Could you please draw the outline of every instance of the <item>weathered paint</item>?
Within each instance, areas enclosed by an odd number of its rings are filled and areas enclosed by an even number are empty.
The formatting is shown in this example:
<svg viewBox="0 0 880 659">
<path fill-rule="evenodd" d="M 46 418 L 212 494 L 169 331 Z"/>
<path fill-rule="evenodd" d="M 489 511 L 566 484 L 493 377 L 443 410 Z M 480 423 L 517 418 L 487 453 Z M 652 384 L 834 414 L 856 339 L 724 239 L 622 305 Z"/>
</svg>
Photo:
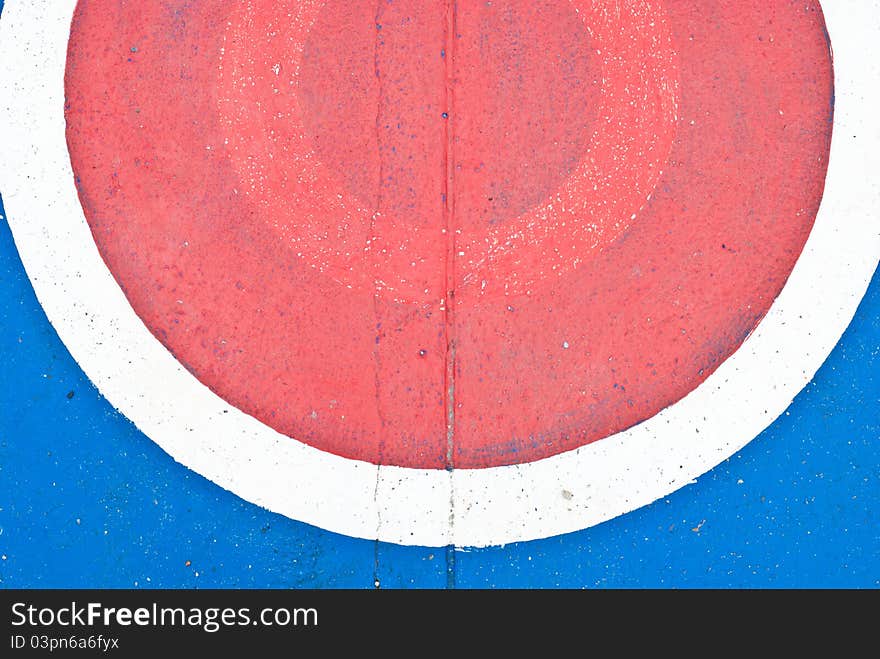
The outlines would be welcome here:
<svg viewBox="0 0 880 659">
<path fill-rule="evenodd" d="M 0 587 L 277 588 L 381 588 L 486 587 L 880 587 L 877 563 L 867 558 L 880 555 L 876 518 L 880 503 L 880 428 L 877 412 L 880 396 L 880 277 L 876 276 L 851 326 L 817 375 L 782 416 L 752 443 L 689 487 L 651 505 L 582 532 L 501 547 L 455 552 L 448 566 L 443 549 L 399 546 L 351 538 L 287 519 L 246 502 L 178 464 L 120 414 L 99 393 L 62 344 L 44 314 L 20 262 L 4 217 L 0 221 L 0 354 L 5 371 L 0 384 Z"/>
<path fill-rule="evenodd" d="M 852 325 L 811 385 L 762 437 L 693 486 L 644 509 L 582 533 L 498 549 L 456 553 L 456 560 L 442 565 L 454 575 L 441 573 L 436 550 L 395 547 L 345 538 L 281 518 L 244 503 L 174 463 L 104 401 L 63 347 L 40 309 L 5 226 L 5 211 L 0 201 L 0 272 L 4 294 L 0 300 L 0 353 L 6 377 L 0 379 L 0 482 L 4 497 L 0 512 L 0 580 L 4 586 L 365 586 L 385 585 L 580 586 L 601 585 L 852 586 L 879 585 L 875 563 L 864 558 L 878 553 L 874 512 L 877 507 L 877 405 L 878 283 L 875 279 Z M 873 144 L 869 125 L 849 124 L 853 143 Z M 856 91 L 843 88 L 871 107 L 871 87 Z M 877 45 L 863 41 L 856 49 L 862 58 Z M 869 173 L 877 159 L 868 152 L 863 161 Z M 6 148 L 2 154 L 7 162 L 21 154 Z M 865 171 L 850 170 L 849 175 L 858 179 Z"/>
<path fill-rule="evenodd" d="M 831 61 L 818 4 L 723 3 L 695 13 L 690 2 L 633 2 L 617 10 L 605 2 L 285 2 L 170 4 L 80 3 L 73 24 L 67 70 L 67 137 L 83 206 L 102 255 L 140 318 L 186 367 L 226 401 L 285 434 L 343 457 L 414 468 L 491 467 L 555 455 L 630 427 L 686 395 L 730 355 L 768 310 L 801 250 L 821 199 L 831 131 Z"/>
<path fill-rule="evenodd" d="M 104 391 L 113 390 L 112 398 L 182 461 L 196 465 L 223 484 L 276 509 L 348 532 L 392 538 L 401 542 L 438 542 L 439 538 L 475 545 L 562 531 L 611 517 L 683 484 L 740 446 L 782 409 L 790 396 L 812 371 L 806 358 L 821 359 L 850 315 L 876 259 L 876 235 L 830 220 L 818 225 L 806 263 L 785 304 L 778 304 L 751 342 L 718 374 L 667 414 L 656 417 L 634 432 L 623 433 L 557 459 L 531 463 L 512 469 L 457 470 L 450 476 L 418 470 L 369 469 L 361 463 L 343 462 L 265 433 L 258 425 L 189 383 L 195 383 L 130 320 L 113 315 L 110 332 L 88 347 L 93 337 L 73 337 L 78 357 L 95 360 L 112 369 L 94 377 Z M 821 291 L 840 297 L 840 306 L 803 346 L 785 346 L 778 371 L 760 385 L 750 385 L 748 365 L 758 363 L 785 333 L 779 328 L 802 310 L 803 295 Z M 105 273 L 83 271 L 68 261 L 60 267 L 74 267 L 75 278 L 85 276 L 99 307 L 85 306 L 91 322 L 128 309 Z M 738 398 L 713 398 L 713 391 L 729 380 L 735 380 L 734 393 L 752 390 L 744 408 L 763 404 L 756 391 L 768 385 L 774 392 L 767 411 L 745 420 L 732 419 L 719 408 L 719 401 L 740 403 Z M 810 279 L 825 250 L 833 252 L 857 243 L 854 261 L 841 268 L 842 279 L 826 282 L 829 288 L 820 289 Z M 61 227 L 66 242 L 87 254 L 94 251 L 80 227 Z M 135 382 L 151 393 L 124 394 L 125 378 L 142 368 L 150 376 Z M 577 485 L 586 482 L 603 492 L 599 497 L 581 497 Z M 18 230 L 29 241 L 29 231 L 55 230 L 22 222 Z M 146 420 L 137 409 L 145 404 L 164 413 Z M 109 340 L 137 338 L 135 351 L 130 345 L 106 346 Z M 83 313 L 74 300 L 73 313 L 55 320 L 63 325 Z M 129 350 L 130 367 L 113 355 L 113 349 Z M 560 350 L 574 350 L 575 342 L 565 335 L 559 343 Z M 296 491 L 318 493 L 307 501 L 294 501 Z M 352 516 L 344 507 L 352 501 L 365 502 Z M 153 398 L 156 387 L 162 389 L 159 407 L 144 400 Z M 39 167 L 61 162 L 53 156 L 35 164 Z M 20 182 L 12 187 L 12 200 L 20 199 Z M 444 409 L 451 402 L 444 383 Z M 710 436 L 704 440 L 692 436 L 701 430 Z M 674 419 L 673 430 L 657 431 Z M 142 48 L 133 44 L 128 50 L 136 56 Z M 51 117 L 41 125 L 58 128 Z M 515 313 L 515 306 L 507 304 L 504 313 Z M 645 486 L 627 493 L 634 482 Z M 46 108 L 56 107 L 49 96 Z M 429 353 L 419 348 L 419 358 Z M 40 98 L 39 90 L 28 101 Z"/>
</svg>

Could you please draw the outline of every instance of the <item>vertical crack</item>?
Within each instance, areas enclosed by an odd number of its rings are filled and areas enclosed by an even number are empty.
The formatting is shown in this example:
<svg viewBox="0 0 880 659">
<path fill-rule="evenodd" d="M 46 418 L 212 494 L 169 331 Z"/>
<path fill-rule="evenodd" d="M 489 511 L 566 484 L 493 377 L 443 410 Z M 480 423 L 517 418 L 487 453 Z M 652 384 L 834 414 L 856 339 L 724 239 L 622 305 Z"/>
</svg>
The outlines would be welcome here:
<svg viewBox="0 0 880 659">
<path fill-rule="evenodd" d="M 384 173 L 381 143 L 381 114 L 384 100 L 380 68 L 381 20 L 383 1 L 378 0 L 374 18 L 374 72 L 377 82 L 377 96 L 375 122 L 375 145 L 378 158 L 377 187 L 374 210 L 370 220 L 369 232 L 364 252 L 365 260 L 368 267 L 373 263 L 370 257 L 375 237 L 375 226 L 381 212 Z M 381 324 L 379 319 L 378 284 L 374 276 L 374 284 L 372 296 L 372 303 L 376 338 L 373 349 L 375 401 L 380 433 L 384 433 L 386 424 L 382 409 L 380 390 L 380 352 L 379 347 Z M 381 505 L 378 500 L 384 449 L 384 439 L 380 434 L 378 446 L 376 477 L 373 498 L 376 509 L 376 533 L 374 548 L 374 561 L 373 584 L 376 589 L 381 588 L 380 569 L 380 542 L 382 519 Z"/>
<path fill-rule="evenodd" d="M 381 133 L 381 118 L 384 101 L 380 63 L 379 50 L 382 43 L 380 28 L 381 24 L 382 0 L 378 1 L 374 22 L 375 37 L 374 48 L 374 73 L 377 80 L 377 94 L 375 124 L 375 146 L 377 154 L 378 167 L 377 176 L 377 189 L 374 208 L 370 221 L 369 232 L 364 250 L 365 260 L 368 268 L 375 262 L 371 257 L 376 239 L 375 231 L 377 222 L 381 216 L 381 211 L 383 200 L 384 173 Z M 376 338 L 373 349 L 374 361 L 376 408 L 380 423 L 380 428 L 384 428 L 385 424 L 380 401 L 380 358 L 379 341 L 381 326 L 379 318 L 379 306 L 378 301 L 379 283 L 374 274 L 372 301 Z M 380 439 L 380 448 L 379 463 L 381 464 L 382 441 Z"/>
<path fill-rule="evenodd" d="M 455 397 L 456 341 L 454 319 L 455 272 L 456 244 L 454 179 L 455 163 L 454 138 L 455 102 L 454 89 L 457 0 L 446 0 L 443 55 L 444 64 L 444 88 L 442 116 L 444 120 L 443 185 L 443 228 L 446 251 L 444 262 L 445 290 L 441 306 L 445 320 L 444 330 L 445 342 L 444 398 L 446 427 L 446 445 L 445 466 L 450 478 L 449 523 L 449 542 L 446 553 L 447 588 L 455 588 L 455 558 L 454 537 L 455 505 L 453 472 L 455 459 Z"/>
<path fill-rule="evenodd" d="M 454 137 L 453 124 L 455 116 L 454 111 L 454 61 L 456 0 L 446 0 L 446 24 L 444 32 L 445 41 L 443 55 L 445 70 L 445 85 L 443 102 L 444 136 L 443 166 L 444 170 L 443 201 L 443 232 L 445 236 L 446 255 L 444 260 L 445 294 L 440 306 L 445 318 L 446 357 L 445 398 L 447 435 L 446 458 L 446 468 L 451 471 L 454 467 L 454 439 L 455 417 L 454 401 L 455 385 L 454 381 L 455 373 L 454 299 L 455 289 L 455 254 L 456 246 L 454 182 Z"/>
<path fill-rule="evenodd" d="M 382 521 L 382 513 L 378 498 L 381 474 L 381 465 L 376 465 L 376 477 L 373 495 L 373 500 L 376 507 L 376 537 L 374 543 L 374 555 L 373 584 L 374 588 L 378 589 L 381 587 L 380 570 L 380 561 L 379 557 L 380 551 L 380 542 L 379 537 Z"/>
</svg>

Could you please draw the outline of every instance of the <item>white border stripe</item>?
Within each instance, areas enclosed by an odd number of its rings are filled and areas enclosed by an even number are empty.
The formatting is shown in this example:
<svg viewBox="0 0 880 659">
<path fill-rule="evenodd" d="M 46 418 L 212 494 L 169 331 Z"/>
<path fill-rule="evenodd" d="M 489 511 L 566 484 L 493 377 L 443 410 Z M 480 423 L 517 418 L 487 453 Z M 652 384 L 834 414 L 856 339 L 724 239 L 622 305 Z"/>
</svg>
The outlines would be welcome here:
<svg viewBox="0 0 880 659">
<path fill-rule="evenodd" d="M 405 544 L 481 546 L 549 536 L 588 527 L 651 502 L 683 486 L 737 451 L 781 414 L 822 363 L 850 321 L 880 258 L 880 188 L 875 180 L 880 164 L 878 45 L 880 41 L 880 2 L 826 2 L 825 16 L 835 48 L 836 106 L 832 151 L 825 196 L 813 231 L 788 283 L 763 322 L 741 348 L 691 394 L 639 426 L 573 451 L 523 465 L 451 472 L 382 467 L 338 457 L 283 436 L 220 399 L 180 366 L 138 319 L 100 257 L 77 197 L 65 141 L 63 78 L 70 21 L 76 0 L 7 0 L 0 22 L 0 106 L 0 185 L 16 244 L 41 304 L 68 349 L 107 399 L 178 461 L 246 499 L 287 516 L 344 534 Z"/>
</svg>

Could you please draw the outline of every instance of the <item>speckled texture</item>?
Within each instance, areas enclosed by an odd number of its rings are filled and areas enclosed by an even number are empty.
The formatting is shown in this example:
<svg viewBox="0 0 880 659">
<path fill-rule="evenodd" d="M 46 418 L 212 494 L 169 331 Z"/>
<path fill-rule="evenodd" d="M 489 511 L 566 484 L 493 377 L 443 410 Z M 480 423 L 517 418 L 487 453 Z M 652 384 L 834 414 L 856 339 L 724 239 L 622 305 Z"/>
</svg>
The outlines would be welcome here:
<svg viewBox="0 0 880 659">
<path fill-rule="evenodd" d="M 872 509 L 876 506 L 876 424 L 877 286 L 875 282 L 851 330 L 814 383 L 787 412 L 799 422 L 793 427 L 783 418 L 758 441 L 782 445 L 778 450 L 750 447 L 700 481 L 702 488 L 688 488 L 664 500 L 671 514 L 656 516 L 660 503 L 587 532 L 499 549 L 463 552 L 406 548 L 352 540 L 287 521 L 245 504 L 174 465 L 101 400 L 58 343 L 32 297 L 9 241 L 0 243 L 7 297 L 0 313 L 10 331 L 3 343 L 8 377 L 3 380 L 4 410 L 0 434 L 2 489 L 9 494 L 0 507 L 0 579 L 11 584 L 69 585 L 74 578 L 92 579 L 83 585 L 125 585 L 146 586 L 176 583 L 242 585 L 495 585 L 798 585 L 871 585 L 878 585 L 873 561 L 856 558 L 877 555 Z M 582 488 L 558 481 L 554 498 L 568 506 L 582 499 Z M 829 313 L 845 301 L 826 297 L 821 303 Z M 858 142 L 858 123 L 845 133 L 843 142 Z M 175 570 L 181 546 L 193 557 L 184 559 L 180 575 Z M 833 372 L 841 371 L 849 395 L 842 395 Z M 17 215 L 16 240 L 23 238 L 21 215 Z M 277 543 L 264 539 L 281 528 Z M 842 249 L 840 258 L 852 258 L 856 252 Z M 42 296 L 46 294 L 45 278 L 38 278 Z M 574 343 L 564 338 L 561 349 L 570 350 Z M 70 286 L 70 281 L 59 279 L 55 286 Z M 244 565 L 244 556 L 261 558 Z M 143 485 L 155 496 L 144 496 Z"/>
<path fill-rule="evenodd" d="M 880 587 L 878 519 L 880 504 L 880 378 L 880 277 L 876 276 L 853 323 L 820 372 L 781 418 L 746 448 L 691 486 L 649 506 L 592 529 L 545 540 L 448 554 L 442 549 L 397 546 L 345 537 L 271 514 L 225 491 L 174 462 L 102 398 L 61 344 L 35 299 L 3 218 L 0 222 L 0 359 L 5 366 L 0 388 L 0 587 L 374 587 L 377 579 L 381 587 L 694 587 Z"/>
<path fill-rule="evenodd" d="M 67 135 L 82 204 L 103 257 L 146 326 L 196 377 L 231 404 L 295 439 L 341 456 L 381 464 L 434 469 L 493 467 L 550 457 L 631 427 L 680 399 L 707 378 L 749 335 L 780 291 L 809 233 L 823 189 L 833 110 L 830 53 L 817 3 L 713 2 L 694 13 L 690 2 L 633 2 L 616 11 L 604 2 L 258 2 L 241 3 L 80 3 L 74 20 L 67 74 Z"/>
</svg>

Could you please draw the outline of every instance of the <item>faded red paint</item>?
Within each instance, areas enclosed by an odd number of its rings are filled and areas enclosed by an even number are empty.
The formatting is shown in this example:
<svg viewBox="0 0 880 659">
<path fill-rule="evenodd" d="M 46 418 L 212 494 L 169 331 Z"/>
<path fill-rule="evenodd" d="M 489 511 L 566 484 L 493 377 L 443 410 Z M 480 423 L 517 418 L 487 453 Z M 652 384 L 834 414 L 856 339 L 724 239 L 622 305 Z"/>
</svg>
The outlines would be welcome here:
<svg viewBox="0 0 880 659">
<path fill-rule="evenodd" d="M 331 452 L 371 462 L 430 468 L 491 466 L 538 459 L 594 441 L 643 420 L 688 393 L 733 352 L 766 312 L 799 255 L 821 199 L 831 130 L 831 62 L 818 3 L 634 1 L 619 16 L 597 1 L 423 2 L 336 2 L 80 2 L 73 24 L 67 74 L 69 147 L 83 205 L 100 251 L 144 323 L 199 379 L 225 399 L 280 431 Z"/>
</svg>

